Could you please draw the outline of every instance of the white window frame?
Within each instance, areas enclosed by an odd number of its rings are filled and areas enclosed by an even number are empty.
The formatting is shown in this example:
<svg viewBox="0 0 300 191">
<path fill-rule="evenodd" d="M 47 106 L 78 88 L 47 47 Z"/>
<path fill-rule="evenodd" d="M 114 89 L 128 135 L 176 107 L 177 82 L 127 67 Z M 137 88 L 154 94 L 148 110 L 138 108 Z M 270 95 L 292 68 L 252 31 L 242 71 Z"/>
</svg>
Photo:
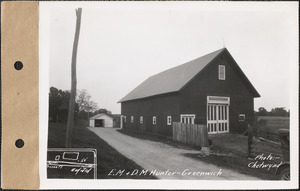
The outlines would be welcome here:
<svg viewBox="0 0 300 191">
<path fill-rule="evenodd" d="M 183 123 L 185 122 L 184 119 L 189 118 L 191 118 L 191 123 L 185 123 L 188 124 L 194 124 L 195 120 L 195 114 L 181 114 L 180 117 L 180 122 Z"/>
<path fill-rule="evenodd" d="M 154 125 L 157 123 L 156 118 L 156 116 L 153 116 L 153 120 L 152 120 Z"/>
<path fill-rule="evenodd" d="M 134 121 L 134 116 L 131 116 L 131 123 L 135 122 Z"/>
<path fill-rule="evenodd" d="M 140 116 L 140 123 L 143 124 L 143 116 Z"/>
<path fill-rule="evenodd" d="M 218 68 L 218 76 L 219 80 L 225 80 L 226 78 L 226 70 L 225 65 L 219 65 Z M 221 72 L 222 68 L 224 72 L 224 76 L 221 75 Z"/>
<path fill-rule="evenodd" d="M 244 122 L 246 119 L 246 118 L 245 114 L 239 114 L 238 118 L 240 122 Z M 243 121 L 242 119 L 241 121 L 240 117 L 244 117 Z"/>
<path fill-rule="evenodd" d="M 171 125 L 172 123 L 172 117 L 171 116 L 167 116 L 167 125 Z"/>
</svg>

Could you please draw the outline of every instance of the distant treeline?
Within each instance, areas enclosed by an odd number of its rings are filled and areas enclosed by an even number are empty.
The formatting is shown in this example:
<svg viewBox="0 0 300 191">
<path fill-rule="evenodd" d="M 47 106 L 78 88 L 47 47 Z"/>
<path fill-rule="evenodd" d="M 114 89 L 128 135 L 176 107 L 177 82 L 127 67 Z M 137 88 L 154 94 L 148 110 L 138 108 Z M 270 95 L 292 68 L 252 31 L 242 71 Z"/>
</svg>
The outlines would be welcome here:
<svg viewBox="0 0 300 191">
<path fill-rule="evenodd" d="M 257 110 L 259 111 L 255 111 L 255 115 L 258 116 L 279 116 L 288 117 L 290 116 L 290 112 L 288 109 L 288 111 L 283 107 L 277 107 L 270 110 L 272 111 L 268 111 L 263 107 L 261 107 Z"/>
<path fill-rule="evenodd" d="M 54 122 L 66 122 L 68 117 L 68 112 L 70 97 L 70 91 L 68 90 L 62 90 L 55 87 L 50 87 L 49 94 L 49 121 Z M 87 91 L 87 90 L 82 89 L 84 90 L 77 91 L 75 108 L 74 119 L 76 123 L 78 119 L 84 119 L 86 120 L 90 118 L 90 117 L 99 113 L 105 113 L 110 115 L 111 111 L 101 108 L 103 109 L 98 109 L 98 104 L 95 102 L 91 100 L 91 97 Z"/>
</svg>

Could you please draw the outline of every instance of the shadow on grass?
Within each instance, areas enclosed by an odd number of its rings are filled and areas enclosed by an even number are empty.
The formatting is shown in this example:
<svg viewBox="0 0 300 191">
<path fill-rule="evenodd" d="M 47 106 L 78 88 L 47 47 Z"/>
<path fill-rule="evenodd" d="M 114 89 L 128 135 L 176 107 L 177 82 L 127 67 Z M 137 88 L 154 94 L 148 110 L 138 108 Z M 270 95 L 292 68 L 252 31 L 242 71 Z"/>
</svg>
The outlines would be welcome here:
<svg viewBox="0 0 300 191">
<path fill-rule="evenodd" d="M 158 179 L 154 176 L 147 175 L 139 176 L 131 176 L 124 173 L 119 176 L 111 176 L 107 175 L 114 169 L 119 170 L 125 170 L 125 172 L 131 172 L 134 170 L 142 171 L 144 169 L 138 165 L 133 161 L 125 157 L 112 147 L 106 142 L 100 138 L 95 134 L 87 129 L 85 123 L 81 123 L 74 127 L 72 146 L 74 148 L 93 148 L 97 149 L 97 175 L 98 179 Z M 49 123 L 48 148 L 64 148 L 65 146 L 66 128 L 66 124 L 61 124 Z"/>
</svg>

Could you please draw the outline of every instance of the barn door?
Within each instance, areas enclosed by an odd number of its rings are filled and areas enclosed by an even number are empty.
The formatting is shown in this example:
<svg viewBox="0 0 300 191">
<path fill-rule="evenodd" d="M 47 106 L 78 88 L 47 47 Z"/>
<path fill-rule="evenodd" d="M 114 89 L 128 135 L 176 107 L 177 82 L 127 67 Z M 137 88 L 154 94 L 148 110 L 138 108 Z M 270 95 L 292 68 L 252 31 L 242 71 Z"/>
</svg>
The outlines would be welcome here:
<svg viewBox="0 0 300 191">
<path fill-rule="evenodd" d="M 218 133 L 222 133 L 229 132 L 229 97 L 227 102 L 225 99 L 227 97 L 216 97 L 208 96 L 207 113 L 207 123 L 208 133 L 213 134 Z M 224 99 L 219 99 L 222 98 Z"/>
<path fill-rule="evenodd" d="M 228 132 L 229 130 L 229 126 L 228 128 L 229 121 L 228 117 L 229 107 L 228 105 L 218 104 L 208 104 L 207 112 L 207 124 L 208 132 L 213 134 L 214 133 L 221 133 Z"/>
</svg>

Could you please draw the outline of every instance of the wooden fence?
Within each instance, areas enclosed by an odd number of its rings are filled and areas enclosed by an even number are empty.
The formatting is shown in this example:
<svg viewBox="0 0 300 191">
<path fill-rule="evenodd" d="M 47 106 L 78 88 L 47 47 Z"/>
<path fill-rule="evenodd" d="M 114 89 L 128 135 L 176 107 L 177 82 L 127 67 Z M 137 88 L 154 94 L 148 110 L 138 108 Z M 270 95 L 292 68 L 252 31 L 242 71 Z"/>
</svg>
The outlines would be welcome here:
<svg viewBox="0 0 300 191">
<path fill-rule="evenodd" d="M 177 122 L 173 122 L 173 140 L 187 144 L 194 146 L 201 147 L 208 147 L 208 135 L 207 128 L 205 125 L 187 124 Z"/>
<path fill-rule="evenodd" d="M 280 143 L 273 140 L 277 140 L 278 142 L 278 134 L 272 133 L 273 138 L 274 139 L 272 140 L 264 138 L 262 137 L 254 138 L 253 133 L 253 127 L 249 126 L 248 129 L 248 153 L 249 157 L 257 156 L 263 154 L 266 156 L 267 156 L 270 154 L 275 157 L 282 157 L 282 154 L 280 148 Z"/>
</svg>

